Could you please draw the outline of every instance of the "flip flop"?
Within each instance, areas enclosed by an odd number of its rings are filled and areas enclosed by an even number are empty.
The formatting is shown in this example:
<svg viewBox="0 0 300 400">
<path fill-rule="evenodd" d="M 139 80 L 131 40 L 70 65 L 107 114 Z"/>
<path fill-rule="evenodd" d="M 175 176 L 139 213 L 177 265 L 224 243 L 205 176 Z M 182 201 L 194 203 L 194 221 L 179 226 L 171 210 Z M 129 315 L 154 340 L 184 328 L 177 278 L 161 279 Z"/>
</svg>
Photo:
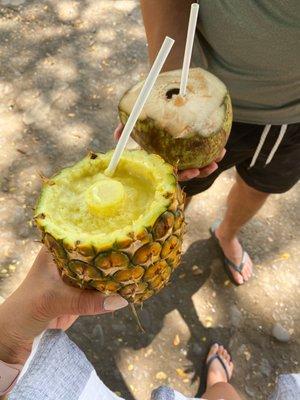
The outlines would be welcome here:
<svg viewBox="0 0 300 400">
<path fill-rule="evenodd" d="M 235 264 L 230 260 L 226 257 L 220 245 L 219 240 L 216 236 L 215 232 L 221 222 L 220 220 L 216 220 L 212 225 L 210 228 L 210 233 L 212 237 L 216 242 L 218 245 L 223 257 L 223 259 L 225 271 L 227 275 L 230 280 L 235 286 L 239 286 L 245 283 L 245 281 L 241 284 L 237 283 L 234 278 L 230 268 L 231 267 L 241 275 L 246 262 L 246 259 L 248 255 L 248 253 L 242 249 L 242 259 L 240 264 L 238 265 Z"/>
<path fill-rule="evenodd" d="M 207 384 L 206 386 L 207 381 L 209 368 L 212 362 L 216 359 L 218 359 L 224 369 L 226 374 L 227 382 L 230 380 L 229 373 L 227 369 L 226 365 L 219 355 L 218 354 L 214 354 L 207 359 L 208 355 L 206 353 L 205 359 L 203 359 L 203 368 L 201 368 L 200 375 L 200 386 L 196 396 L 202 398 L 202 397 L 205 392 L 207 388 Z M 231 360 L 232 362 L 232 358 L 230 355 Z M 210 347 L 211 348 L 212 344 Z"/>
<path fill-rule="evenodd" d="M 208 375 L 209 368 L 213 361 L 217 359 L 219 361 L 223 368 L 226 374 L 227 384 L 230 380 L 230 376 L 225 363 L 219 354 L 214 354 L 207 360 L 206 365 L 207 373 Z"/>
</svg>

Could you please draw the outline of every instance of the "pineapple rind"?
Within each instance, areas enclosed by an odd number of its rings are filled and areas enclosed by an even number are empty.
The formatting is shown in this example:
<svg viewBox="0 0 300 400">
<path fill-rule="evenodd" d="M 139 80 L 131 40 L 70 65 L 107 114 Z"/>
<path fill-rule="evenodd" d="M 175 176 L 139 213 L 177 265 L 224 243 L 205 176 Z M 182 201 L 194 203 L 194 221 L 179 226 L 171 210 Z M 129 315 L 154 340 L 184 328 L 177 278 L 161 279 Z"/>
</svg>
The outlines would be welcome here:
<svg viewBox="0 0 300 400">
<path fill-rule="evenodd" d="M 173 270 L 179 265 L 181 256 L 182 238 L 185 224 L 182 210 L 183 210 L 185 197 L 177 183 L 173 169 L 158 156 L 148 155 L 144 152 L 144 157 L 151 157 L 154 163 L 159 163 L 165 174 L 161 183 L 163 197 L 160 204 L 148 213 L 147 223 L 135 223 L 127 230 L 115 234 L 107 235 L 107 239 L 97 243 L 92 239 L 87 242 L 71 240 L 69 237 L 55 236 L 57 232 L 47 220 L 44 205 L 45 192 L 42 192 L 36 212 L 36 223 L 43 233 L 43 241 L 50 249 L 62 275 L 68 282 L 81 288 L 96 289 L 106 294 L 119 293 L 131 302 L 141 303 L 162 289 L 167 283 Z M 159 221 L 167 217 L 164 235 L 159 237 L 155 233 L 154 227 L 159 225 Z M 83 166 L 84 160 L 74 166 L 80 171 L 78 164 Z M 167 246 L 170 241 L 174 247 L 170 250 Z M 51 181 L 60 178 L 58 173 Z M 138 158 L 138 153 L 133 156 Z M 138 257 L 139 253 L 144 257 Z"/>
</svg>

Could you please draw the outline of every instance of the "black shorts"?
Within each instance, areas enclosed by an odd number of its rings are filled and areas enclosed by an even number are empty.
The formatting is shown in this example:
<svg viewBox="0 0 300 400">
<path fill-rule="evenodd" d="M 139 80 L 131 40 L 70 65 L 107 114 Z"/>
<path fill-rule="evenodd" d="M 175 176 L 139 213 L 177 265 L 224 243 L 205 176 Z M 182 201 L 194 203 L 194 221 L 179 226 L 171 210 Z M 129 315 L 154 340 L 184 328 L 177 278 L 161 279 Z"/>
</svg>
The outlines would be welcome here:
<svg viewBox="0 0 300 400">
<path fill-rule="evenodd" d="M 287 191 L 295 185 L 299 179 L 300 175 L 300 123 L 288 125 L 287 130 L 273 158 L 269 164 L 265 165 L 266 160 L 278 137 L 281 125 L 272 125 L 264 144 L 254 166 L 249 168 L 253 156 L 257 147 L 265 125 L 250 124 L 234 122 L 232 128 L 230 136 L 226 146 L 227 151 L 225 157 L 218 163 L 219 167 L 214 173 L 205 178 L 195 178 L 189 181 L 181 182 L 183 187 L 188 196 L 192 196 L 204 191 L 210 187 L 218 176 L 224 171 L 234 166 L 242 179 L 251 187 L 259 191 L 269 193 L 282 193 Z"/>
</svg>

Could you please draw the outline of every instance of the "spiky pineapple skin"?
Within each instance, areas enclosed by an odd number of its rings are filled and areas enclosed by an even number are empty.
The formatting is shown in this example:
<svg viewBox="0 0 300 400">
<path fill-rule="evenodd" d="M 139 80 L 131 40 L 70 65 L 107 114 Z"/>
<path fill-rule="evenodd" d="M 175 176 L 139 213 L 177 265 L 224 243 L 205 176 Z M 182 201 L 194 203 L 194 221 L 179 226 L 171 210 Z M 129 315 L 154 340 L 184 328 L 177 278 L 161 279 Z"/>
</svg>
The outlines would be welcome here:
<svg viewBox="0 0 300 400">
<path fill-rule="evenodd" d="M 165 129 L 161 128 L 152 118 L 139 119 L 134 128 L 131 136 L 142 148 L 151 153 L 158 154 L 167 162 L 181 170 L 192 168 L 201 168 L 207 166 L 217 158 L 225 146 L 230 134 L 232 122 L 232 106 L 228 93 L 223 101 L 226 107 L 225 118 L 221 129 L 207 137 L 192 132 L 187 138 L 175 138 Z M 125 125 L 129 115 L 119 107 L 119 115 L 121 122 Z"/>
<path fill-rule="evenodd" d="M 113 243 L 99 251 L 87 243 L 76 242 L 73 246 L 66 245 L 64 241 L 54 238 L 42 224 L 43 215 L 36 215 L 35 222 L 42 232 L 42 240 L 52 254 L 55 262 L 64 280 L 73 285 L 85 289 L 95 289 L 106 294 L 118 293 L 132 303 L 141 303 L 159 291 L 167 284 L 173 271 L 180 265 L 181 257 L 183 236 L 185 228 L 184 213 L 184 207 L 185 195 L 176 183 L 173 192 L 168 194 L 170 202 L 168 207 L 156 220 L 152 225 L 141 229 L 137 232 L 131 232 L 127 239 L 121 242 Z"/>
</svg>

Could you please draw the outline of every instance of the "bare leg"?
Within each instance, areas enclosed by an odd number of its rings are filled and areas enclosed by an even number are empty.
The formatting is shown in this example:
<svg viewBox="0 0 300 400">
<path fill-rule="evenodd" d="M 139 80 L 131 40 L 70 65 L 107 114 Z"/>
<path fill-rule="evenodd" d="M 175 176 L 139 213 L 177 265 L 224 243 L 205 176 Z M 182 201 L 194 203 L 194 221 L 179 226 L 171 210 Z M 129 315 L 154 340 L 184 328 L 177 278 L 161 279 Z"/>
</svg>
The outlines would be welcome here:
<svg viewBox="0 0 300 400">
<path fill-rule="evenodd" d="M 210 365 L 208 372 L 207 379 L 207 389 L 203 396 L 203 399 L 210 400 L 218 400 L 222 399 L 227 400 L 242 400 L 234 388 L 227 381 L 227 376 L 223 366 L 219 360 L 215 359 Z M 214 354 L 218 354 L 222 359 L 226 367 L 230 379 L 233 371 L 233 364 L 230 356 L 226 349 L 222 346 L 215 344 L 211 348 L 207 358 L 208 361 Z"/>
<path fill-rule="evenodd" d="M 261 192 L 248 186 L 237 174 L 236 182 L 231 189 L 227 199 L 227 210 L 222 222 L 216 231 L 216 235 L 218 238 L 224 253 L 229 260 L 238 265 L 240 264 L 242 256 L 242 247 L 238 240 L 237 235 L 242 226 L 248 222 L 257 212 L 263 205 L 268 197 L 268 193 Z M 232 268 L 232 273 L 237 283 L 242 284 L 250 278 L 252 274 L 252 262 L 249 257 L 248 257 L 244 268 L 241 275 Z"/>
<path fill-rule="evenodd" d="M 203 395 L 203 399 L 210 400 L 221 400 L 219 399 L 228 400 L 241 400 L 241 398 L 231 384 L 223 382 L 219 382 L 214 385 L 208 389 L 207 390 Z"/>
</svg>

